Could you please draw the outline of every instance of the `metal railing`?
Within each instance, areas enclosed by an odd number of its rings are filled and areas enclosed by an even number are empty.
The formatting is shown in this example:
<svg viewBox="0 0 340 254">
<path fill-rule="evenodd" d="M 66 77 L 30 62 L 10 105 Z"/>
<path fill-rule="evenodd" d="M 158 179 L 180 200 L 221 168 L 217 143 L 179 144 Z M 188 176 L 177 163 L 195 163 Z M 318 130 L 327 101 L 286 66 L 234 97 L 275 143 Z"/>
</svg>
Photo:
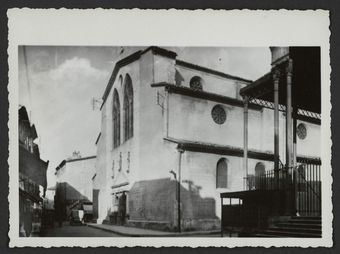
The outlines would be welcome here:
<svg viewBox="0 0 340 254">
<path fill-rule="evenodd" d="M 244 184 L 245 190 L 288 190 L 293 191 L 295 198 L 295 204 L 298 215 L 312 215 L 317 216 L 321 215 L 321 164 L 312 164 L 304 163 L 295 167 L 289 168 L 283 166 L 278 170 L 269 170 L 262 174 L 256 175 L 249 175 L 244 178 Z"/>
<path fill-rule="evenodd" d="M 245 190 L 250 192 L 245 192 L 240 196 L 233 196 L 221 195 L 221 235 L 226 230 L 231 232 L 238 228 L 264 228 L 267 226 L 268 218 L 274 214 L 286 215 L 315 216 L 321 216 L 321 162 L 316 164 L 307 163 L 303 163 L 295 167 L 287 168 L 281 164 L 279 170 L 269 170 L 261 174 L 253 175 L 249 175 L 244 178 L 244 182 Z M 223 199 L 229 199 L 229 204 L 224 204 Z M 266 192 L 252 192 L 251 191 L 262 190 Z M 231 202 L 236 199 L 237 202 Z"/>
<path fill-rule="evenodd" d="M 245 190 L 283 190 L 287 188 L 287 185 L 291 184 L 293 181 L 293 168 L 281 168 L 278 170 L 268 170 L 265 172 L 261 174 L 249 175 L 248 176 L 244 178 L 244 182 Z"/>
<path fill-rule="evenodd" d="M 300 215 L 317 216 L 321 216 L 321 165 L 315 164 L 302 164 L 298 166 L 295 172 L 296 176 L 295 177 L 295 189 L 296 203 L 297 213 Z"/>
</svg>

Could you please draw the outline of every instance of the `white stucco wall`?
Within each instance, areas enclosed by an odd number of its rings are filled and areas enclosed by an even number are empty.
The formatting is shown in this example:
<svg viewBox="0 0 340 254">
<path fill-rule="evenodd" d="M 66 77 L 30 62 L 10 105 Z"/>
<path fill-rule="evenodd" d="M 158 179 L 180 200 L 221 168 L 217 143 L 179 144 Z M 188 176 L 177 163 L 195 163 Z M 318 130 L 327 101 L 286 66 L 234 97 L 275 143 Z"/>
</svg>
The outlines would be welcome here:
<svg viewBox="0 0 340 254">
<path fill-rule="evenodd" d="M 226 79 L 213 75 L 175 65 L 175 60 L 161 55 L 154 55 L 150 50 L 138 60 L 125 66 L 120 69 L 115 82 L 102 109 L 102 121 L 101 136 L 97 146 L 96 176 L 93 187 L 100 189 L 99 198 L 99 222 L 105 219 L 111 208 L 112 200 L 112 193 L 131 190 L 136 182 L 151 182 L 156 179 L 171 179 L 170 170 L 178 171 L 178 159 L 177 144 L 163 140 L 167 137 L 182 140 L 215 144 L 243 148 L 243 108 L 172 93 L 168 94 L 163 87 L 151 87 L 151 84 L 162 82 L 175 84 L 175 68 L 179 71 L 185 80 L 180 85 L 189 87 L 189 82 L 192 76 L 199 76 L 205 80 L 203 91 L 219 94 L 234 98 L 239 98 L 238 92 L 244 83 Z M 220 217 L 220 205 L 219 192 L 243 190 L 243 157 L 235 157 L 185 151 L 182 158 L 182 180 L 191 181 L 195 186 L 199 186 L 198 191 L 199 200 L 208 200 L 215 205 L 215 216 Z M 274 133 L 273 126 L 273 111 L 268 109 L 256 110 L 249 109 L 249 149 L 265 152 L 273 152 Z M 132 138 L 124 142 L 123 119 L 123 87 L 118 80 L 120 75 L 124 78 L 128 72 L 132 80 L 134 100 L 134 133 Z M 298 155 L 320 156 L 320 126 L 306 122 L 308 137 L 304 140 L 298 140 Z M 112 98 L 115 87 L 119 95 L 121 111 L 121 145 L 114 149 L 113 144 Z M 221 157 L 227 158 L 230 178 L 230 184 L 228 189 L 216 189 L 216 164 Z M 211 116 L 211 109 L 219 103 L 227 111 L 227 121 L 221 125 L 215 123 Z M 280 112 L 280 156 L 283 163 L 285 158 L 285 116 Z M 163 196 L 144 197 L 142 192 L 137 195 L 153 206 L 155 212 L 163 202 L 174 202 L 172 197 L 165 201 Z M 255 165 L 259 160 L 249 159 L 248 166 L 249 174 L 254 174 Z M 263 162 L 267 170 L 273 168 L 273 162 Z M 129 181 L 129 185 L 115 188 L 110 188 Z M 182 183 L 182 187 L 189 189 L 188 183 Z M 196 208 L 192 207 L 187 210 L 188 214 Z M 165 221 L 170 218 L 158 218 Z M 195 204 L 188 200 L 188 204 Z M 130 153 L 130 162 L 127 161 Z M 119 170 L 121 161 L 121 172 Z"/>
<path fill-rule="evenodd" d="M 140 113 L 139 96 L 140 90 L 139 61 L 134 62 L 121 68 L 110 92 L 102 108 L 102 121 L 101 136 L 97 146 L 98 159 L 97 160 L 97 174 L 94 185 L 100 189 L 99 196 L 99 221 L 105 220 L 112 207 L 112 193 L 124 190 L 128 190 L 130 186 L 123 186 L 113 191 L 112 186 L 116 186 L 120 184 L 128 182 L 132 185 L 139 172 L 139 152 L 139 119 Z M 127 73 L 131 76 L 134 100 L 133 102 L 134 112 L 134 136 L 128 140 L 124 141 L 124 114 L 123 110 L 124 100 L 124 81 Z M 119 96 L 121 113 L 120 114 L 120 138 L 121 142 L 120 146 L 114 149 L 113 144 L 113 93 L 116 88 Z M 123 84 L 121 81 L 120 76 L 122 76 Z"/>
<path fill-rule="evenodd" d="M 82 159 L 74 161 L 67 161 L 63 168 L 58 170 L 57 175 L 57 182 L 65 182 L 72 186 L 75 189 L 82 195 L 86 196 L 92 202 L 92 178 L 95 172 L 95 166 L 96 158 L 90 158 L 88 159 Z"/>
<path fill-rule="evenodd" d="M 216 217 L 220 218 L 220 193 L 245 190 L 243 184 L 244 184 L 243 177 L 246 175 L 243 169 L 243 161 L 242 157 L 229 156 L 214 154 L 185 151 L 182 156 L 182 182 L 183 180 L 182 186 L 189 191 L 189 184 L 184 182 L 191 181 L 194 188 L 198 189 L 199 196 L 204 203 L 204 199 L 213 199 L 215 207 L 214 209 Z M 228 163 L 228 188 L 216 188 L 216 171 L 217 163 L 221 158 L 225 158 Z M 255 174 L 255 167 L 258 162 L 263 163 L 266 169 L 270 169 L 274 166 L 272 162 L 253 159 L 249 159 L 248 164 L 248 174 Z"/>
<path fill-rule="evenodd" d="M 169 125 L 168 135 L 175 139 L 224 145 L 243 148 L 243 108 L 219 103 L 212 101 L 176 94 L 170 94 L 169 99 Z M 248 148 L 264 152 L 273 152 L 274 145 L 273 110 L 264 108 L 261 110 L 249 110 L 248 119 Z M 307 136 L 305 140 L 301 140 L 297 137 L 297 154 L 303 156 L 320 157 L 320 148 L 318 145 L 320 141 L 320 126 L 312 123 L 302 122 L 306 125 L 307 131 Z M 285 160 L 285 115 L 280 111 L 279 123 L 280 143 L 280 158 L 283 163 Z M 227 118 L 224 124 L 216 124 L 213 120 L 211 113 L 212 108 L 217 104 L 222 106 L 225 110 L 227 114 Z"/>
<path fill-rule="evenodd" d="M 188 68 L 180 65 L 176 65 L 176 69 L 184 80 L 181 82 L 180 86 L 190 87 L 190 81 L 192 77 L 197 76 L 201 77 L 203 79 L 204 83 L 203 87 L 203 91 L 214 93 L 234 98 L 239 98 L 239 89 L 243 87 L 247 84 L 246 82 L 229 79 L 216 75 Z"/>
</svg>

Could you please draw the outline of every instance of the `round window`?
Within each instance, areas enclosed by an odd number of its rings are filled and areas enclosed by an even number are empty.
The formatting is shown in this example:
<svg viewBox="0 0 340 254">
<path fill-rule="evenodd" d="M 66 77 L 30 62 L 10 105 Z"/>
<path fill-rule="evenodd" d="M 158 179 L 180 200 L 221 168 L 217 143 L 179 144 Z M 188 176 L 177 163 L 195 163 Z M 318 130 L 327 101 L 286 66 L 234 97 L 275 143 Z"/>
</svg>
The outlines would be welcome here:
<svg viewBox="0 0 340 254">
<path fill-rule="evenodd" d="M 307 134 L 307 130 L 305 124 L 300 123 L 297 127 L 297 135 L 301 140 L 305 139 Z"/>
<path fill-rule="evenodd" d="M 217 105 L 213 107 L 211 114 L 213 119 L 215 123 L 219 124 L 223 124 L 226 120 L 226 112 L 222 106 L 218 105 Z"/>
<path fill-rule="evenodd" d="M 199 91 L 203 90 L 203 82 L 202 78 L 198 77 L 199 76 L 194 76 L 190 81 L 190 88 L 194 89 L 195 90 L 201 90 Z"/>
</svg>

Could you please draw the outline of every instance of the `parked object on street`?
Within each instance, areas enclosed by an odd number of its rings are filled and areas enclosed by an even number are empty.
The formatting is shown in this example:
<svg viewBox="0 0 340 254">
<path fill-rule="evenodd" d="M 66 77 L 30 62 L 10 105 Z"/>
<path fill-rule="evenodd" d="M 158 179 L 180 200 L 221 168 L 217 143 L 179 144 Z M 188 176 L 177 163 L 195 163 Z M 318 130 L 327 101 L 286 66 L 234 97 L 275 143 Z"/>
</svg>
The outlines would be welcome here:
<svg viewBox="0 0 340 254">
<path fill-rule="evenodd" d="M 84 222 L 87 222 L 92 221 L 93 217 L 93 206 L 92 202 L 84 202 L 82 206 L 84 214 Z"/>
<path fill-rule="evenodd" d="M 70 225 L 76 225 L 83 224 L 84 215 L 84 211 L 82 210 L 73 210 L 71 211 L 70 220 Z"/>
</svg>

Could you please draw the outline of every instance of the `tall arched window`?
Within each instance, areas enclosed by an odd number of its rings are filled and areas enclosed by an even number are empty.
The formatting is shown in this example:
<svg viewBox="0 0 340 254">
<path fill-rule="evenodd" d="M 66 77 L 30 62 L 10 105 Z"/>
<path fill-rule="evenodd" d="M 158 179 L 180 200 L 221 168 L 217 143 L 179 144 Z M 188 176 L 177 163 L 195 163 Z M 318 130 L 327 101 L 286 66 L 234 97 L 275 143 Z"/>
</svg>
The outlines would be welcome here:
<svg viewBox="0 0 340 254">
<path fill-rule="evenodd" d="M 257 189 L 261 189 L 265 188 L 266 183 L 265 172 L 265 167 L 263 163 L 259 162 L 258 162 L 255 167 L 255 188 Z"/>
<path fill-rule="evenodd" d="M 119 146 L 120 144 L 120 104 L 119 97 L 118 93 L 116 89 L 114 89 L 113 98 L 113 146 L 114 148 Z"/>
<path fill-rule="evenodd" d="M 216 188 L 228 188 L 228 162 L 224 157 L 217 162 L 216 171 Z"/>
<path fill-rule="evenodd" d="M 133 92 L 132 81 L 129 75 L 127 74 L 125 78 L 124 85 L 124 134 L 124 140 L 126 140 L 130 139 L 133 135 Z"/>
</svg>

